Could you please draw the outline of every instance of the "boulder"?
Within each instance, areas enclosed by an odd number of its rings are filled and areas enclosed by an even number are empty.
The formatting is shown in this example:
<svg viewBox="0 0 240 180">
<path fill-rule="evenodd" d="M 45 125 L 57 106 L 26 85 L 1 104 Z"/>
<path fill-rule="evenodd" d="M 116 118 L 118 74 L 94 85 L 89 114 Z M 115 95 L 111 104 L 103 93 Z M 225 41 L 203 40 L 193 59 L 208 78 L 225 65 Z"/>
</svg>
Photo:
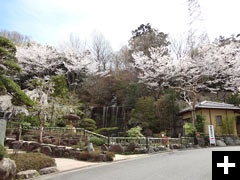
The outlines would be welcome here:
<svg viewBox="0 0 240 180">
<path fill-rule="evenodd" d="M 24 142 L 22 145 L 22 150 L 25 151 L 29 151 L 29 144 L 31 143 L 27 142 Z"/>
<path fill-rule="evenodd" d="M 148 152 L 147 148 L 140 148 L 138 151 L 139 153 L 146 154 Z"/>
<path fill-rule="evenodd" d="M 53 143 L 51 139 L 47 137 L 48 138 L 43 138 L 43 143 L 48 144 L 52 144 Z"/>
<path fill-rule="evenodd" d="M 115 145 L 111 145 L 109 150 L 110 152 L 119 153 L 123 153 L 124 151 L 122 146 L 117 144 Z"/>
<path fill-rule="evenodd" d="M 46 155 L 51 156 L 52 154 L 52 149 L 48 146 L 43 146 L 40 148 L 40 152 Z"/>
<path fill-rule="evenodd" d="M 101 149 L 104 153 L 104 151 L 109 151 L 109 149 L 106 145 L 102 145 L 101 148 Z"/>
<path fill-rule="evenodd" d="M 53 151 L 53 155 L 56 157 L 63 157 L 64 156 L 65 148 L 61 147 L 63 146 L 57 146 L 59 147 L 55 147 Z"/>
<path fill-rule="evenodd" d="M 18 173 L 17 172 L 16 178 L 19 179 L 27 179 L 34 178 L 40 175 L 39 174 L 36 170 L 28 170 L 26 171 L 22 171 Z"/>
<path fill-rule="evenodd" d="M 16 173 L 16 165 L 14 161 L 8 158 L 5 158 L 1 160 L 0 163 L 0 179 L 3 180 L 11 180 L 15 177 Z"/>
<path fill-rule="evenodd" d="M 227 145 L 235 145 L 232 138 L 230 137 L 226 137 L 225 136 L 224 141 L 226 144 Z"/>
<path fill-rule="evenodd" d="M 40 147 L 38 148 L 37 148 L 33 150 L 32 151 L 32 152 L 37 153 L 41 152 L 40 151 Z"/>
<path fill-rule="evenodd" d="M 98 157 L 99 155 L 99 160 L 100 162 L 105 161 L 107 160 L 106 155 L 107 154 L 99 154 Z"/>
<path fill-rule="evenodd" d="M 11 147 L 14 149 L 21 149 L 22 147 L 23 142 L 21 141 L 14 141 L 13 143 L 12 141 Z"/>
<path fill-rule="evenodd" d="M 47 167 L 49 168 L 45 168 L 41 169 L 38 171 L 40 175 L 42 175 L 54 173 L 58 171 L 56 167 Z"/>
<path fill-rule="evenodd" d="M 40 144 L 36 142 L 30 142 L 28 147 L 28 151 L 34 151 L 32 150 L 36 149 L 40 147 Z"/>
<path fill-rule="evenodd" d="M 155 152 L 154 149 L 155 148 L 149 147 L 147 153 L 154 153 Z"/>
<path fill-rule="evenodd" d="M 136 147 L 137 147 L 137 146 L 136 142 L 133 142 L 129 143 L 129 144 L 126 149 L 125 152 L 134 152 Z"/>
<path fill-rule="evenodd" d="M 89 143 L 88 148 L 87 146 L 87 151 L 90 152 L 94 152 L 94 148 L 92 143 Z"/>
<path fill-rule="evenodd" d="M 226 145 L 222 140 L 216 140 L 216 146 L 223 147 L 227 146 Z"/>
<path fill-rule="evenodd" d="M 240 145 L 240 140 L 239 139 L 235 139 L 237 140 L 234 140 L 234 144 L 236 145 Z"/>
</svg>

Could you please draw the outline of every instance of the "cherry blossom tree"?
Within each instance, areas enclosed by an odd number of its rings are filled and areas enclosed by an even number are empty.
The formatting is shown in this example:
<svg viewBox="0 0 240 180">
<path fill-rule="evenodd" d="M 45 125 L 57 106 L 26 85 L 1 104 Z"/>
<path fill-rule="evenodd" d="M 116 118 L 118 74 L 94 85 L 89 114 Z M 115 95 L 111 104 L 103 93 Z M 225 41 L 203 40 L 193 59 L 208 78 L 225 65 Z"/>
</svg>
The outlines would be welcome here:
<svg viewBox="0 0 240 180">
<path fill-rule="evenodd" d="M 91 54 L 88 52 L 80 53 L 74 49 L 68 48 L 60 50 L 50 46 L 46 45 L 41 45 L 33 42 L 30 46 L 18 46 L 16 55 L 19 60 L 19 64 L 23 70 L 23 75 L 28 76 L 32 76 L 43 77 L 48 75 L 52 76 L 53 75 L 65 74 L 67 78 L 69 84 L 74 83 L 74 80 L 82 73 L 94 73 L 97 71 L 97 67 L 96 63 L 92 58 Z"/>
<path fill-rule="evenodd" d="M 163 56 L 161 49 L 151 49 L 151 54 L 150 58 L 141 53 L 134 55 L 135 61 L 135 66 L 140 72 L 138 77 L 140 82 L 147 84 L 148 86 L 160 88 L 161 87 L 175 88 L 181 92 L 183 98 L 192 111 L 193 126 L 195 131 L 196 123 L 196 116 L 195 107 L 198 101 L 200 91 L 201 92 L 208 92 L 215 93 L 218 91 L 225 91 L 238 92 L 240 89 L 240 73 L 239 69 L 240 45 L 239 41 L 232 41 L 225 45 L 221 45 L 214 43 L 202 46 L 198 48 L 194 57 L 186 56 L 181 60 L 181 64 L 178 62 L 174 62 L 170 56 Z"/>
</svg>

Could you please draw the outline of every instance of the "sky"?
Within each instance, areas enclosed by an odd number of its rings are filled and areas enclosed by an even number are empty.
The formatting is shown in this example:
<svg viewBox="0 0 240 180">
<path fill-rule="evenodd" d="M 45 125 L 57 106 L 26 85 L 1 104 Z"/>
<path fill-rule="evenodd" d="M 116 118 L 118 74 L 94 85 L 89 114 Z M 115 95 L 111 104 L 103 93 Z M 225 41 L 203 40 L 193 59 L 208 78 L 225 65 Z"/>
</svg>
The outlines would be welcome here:
<svg viewBox="0 0 240 180">
<path fill-rule="evenodd" d="M 187 4 L 187 0 L 0 0 L 0 30 L 16 31 L 29 36 L 34 40 L 43 44 L 47 44 L 56 46 L 69 38 L 70 33 L 76 34 L 84 41 L 90 42 L 94 32 L 101 32 L 110 43 L 116 52 L 121 46 L 126 45 L 131 37 L 131 31 L 135 29 L 141 24 L 151 23 L 152 27 L 171 36 L 176 37 L 184 36 L 189 29 L 188 22 L 189 22 Z M 207 32 L 211 40 L 213 40 L 221 35 L 227 37 L 231 35 L 240 33 L 240 25 L 239 23 L 240 13 L 239 9 L 240 5 L 240 0 L 199 0 L 203 19 L 200 26 Z"/>
</svg>

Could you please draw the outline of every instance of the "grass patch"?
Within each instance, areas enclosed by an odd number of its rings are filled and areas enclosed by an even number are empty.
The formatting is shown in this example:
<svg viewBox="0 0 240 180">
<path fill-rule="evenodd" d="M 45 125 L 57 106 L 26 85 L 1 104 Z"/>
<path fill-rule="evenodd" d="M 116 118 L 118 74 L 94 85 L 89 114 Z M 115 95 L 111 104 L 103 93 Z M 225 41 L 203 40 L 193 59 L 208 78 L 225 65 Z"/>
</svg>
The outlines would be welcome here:
<svg viewBox="0 0 240 180">
<path fill-rule="evenodd" d="M 10 159 L 14 160 L 16 164 L 17 168 L 17 172 L 29 170 L 37 170 L 37 171 L 43 168 L 52 167 L 52 166 L 56 166 L 55 161 L 54 159 L 41 153 L 21 153 L 17 154 L 10 154 L 8 155 Z"/>
</svg>

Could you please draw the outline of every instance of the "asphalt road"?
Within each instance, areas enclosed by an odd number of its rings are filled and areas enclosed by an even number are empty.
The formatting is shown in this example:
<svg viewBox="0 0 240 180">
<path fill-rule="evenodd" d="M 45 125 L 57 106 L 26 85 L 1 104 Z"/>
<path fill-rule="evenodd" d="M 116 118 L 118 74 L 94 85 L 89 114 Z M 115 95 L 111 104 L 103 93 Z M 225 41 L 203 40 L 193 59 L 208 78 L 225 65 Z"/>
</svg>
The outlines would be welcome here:
<svg viewBox="0 0 240 180">
<path fill-rule="evenodd" d="M 236 147 L 211 148 L 201 149 L 189 150 L 173 152 L 168 152 L 150 155 L 135 159 L 111 163 L 107 163 L 103 165 L 93 167 L 70 171 L 38 178 L 36 179 L 43 180 L 194 180 L 212 180 L 212 151 L 240 151 L 240 146 Z"/>
</svg>

